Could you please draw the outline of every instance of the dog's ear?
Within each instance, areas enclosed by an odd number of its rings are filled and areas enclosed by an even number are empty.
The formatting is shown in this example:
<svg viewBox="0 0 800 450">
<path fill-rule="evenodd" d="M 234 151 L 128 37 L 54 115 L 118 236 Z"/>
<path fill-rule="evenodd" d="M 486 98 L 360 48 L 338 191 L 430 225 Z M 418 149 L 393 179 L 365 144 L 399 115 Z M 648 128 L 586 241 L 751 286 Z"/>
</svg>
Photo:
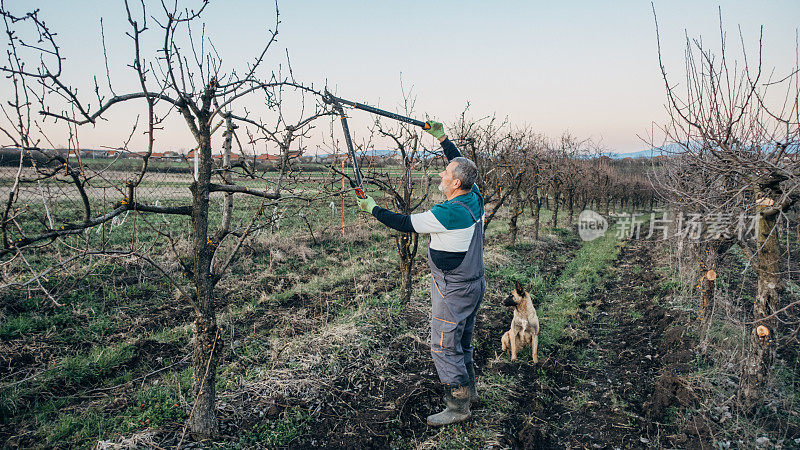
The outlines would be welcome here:
<svg viewBox="0 0 800 450">
<path fill-rule="evenodd" d="M 523 297 L 525 296 L 525 292 L 524 288 L 519 281 L 515 281 L 515 290 L 519 296 Z"/>
</svg>

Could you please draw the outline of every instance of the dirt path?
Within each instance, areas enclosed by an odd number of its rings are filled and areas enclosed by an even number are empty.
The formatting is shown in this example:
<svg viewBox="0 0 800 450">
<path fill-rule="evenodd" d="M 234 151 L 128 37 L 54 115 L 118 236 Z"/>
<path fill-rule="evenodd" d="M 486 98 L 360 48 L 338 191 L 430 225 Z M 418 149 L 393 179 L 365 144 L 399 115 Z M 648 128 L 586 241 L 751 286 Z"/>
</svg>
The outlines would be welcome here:
<svg viewBox="0 0 800 450">
<path fill-rule="evenodd" d="M 660 276 L 653 263 L 653 243 L 641 240 L 628 242 L 621 250 L 605 282 L 595 288 L 587 301 L 579 305 L 579 324 L 567 333 L 571 338 L 571 344 L 565 344 L 560 353 L 542 363 L 542 368 L 548 376 L 531 379 L 531 385 L 540 390 L 528 410 L 533 413 L 533 420 L 522 427 L 511 425 L 520 432 L 510 440 L 516 448 L 644 448 L 657 446 L 658 430 L 654 421 L 673 400 L 675 392 L 663 393 L 655 389 L 665 358 L 674 363 L 673 347 L 669 337 L 676 332 L 670 325 L 674 319 L 667 311 L 656 303 L 660 297 Z M 527 401 L 524 396 L 520 401 L 521 406 Z"/>
<path fill-rule="evenodd" d="M 570 387 L 584 394 L 576 397 L 585 400 L 575 413 L 571 412 L 567 419 L 572 426 L 569 435 L 559 436 L 563 442 L 586 448 L 626 448 L 644 446 L 651 442 L 649 422 L 646 418 L 645 404 L 650 399 L 659 363 L 659 341 L 663 327 L 659 320 L 665 316 L 663 308 L 654 304 L 652 299 L 657 298 L 658 284 L 652 261 L 652 244 L 647 241 L 633 241 L 622 249 L 614 267 L 615 274 L 586 306 L 596 306 L 596 314 L 584 317 L 588 333 L 588 341 L 582 341 L 577 354 L 585 357 L 577 363 L 587 369 L 578 385 Z"/>
</svg>

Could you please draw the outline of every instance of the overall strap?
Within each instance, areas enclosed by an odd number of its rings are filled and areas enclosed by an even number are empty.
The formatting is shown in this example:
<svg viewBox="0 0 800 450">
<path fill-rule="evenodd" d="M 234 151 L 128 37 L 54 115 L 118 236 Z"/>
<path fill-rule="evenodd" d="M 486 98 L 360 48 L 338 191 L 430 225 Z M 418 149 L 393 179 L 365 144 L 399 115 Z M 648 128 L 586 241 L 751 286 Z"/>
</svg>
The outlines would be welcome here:
<svg viewBox="0 0 800 450">
<path fill-rule="evenodd" d="M 453 200 L 452 203 L 458 204 L 464 207 L 468 212 L 472 218 L 474 222 L 478 222 L 478 220 L 467 205 L 466 204 L 462 202 L 457 200 Z"/>
</svg>

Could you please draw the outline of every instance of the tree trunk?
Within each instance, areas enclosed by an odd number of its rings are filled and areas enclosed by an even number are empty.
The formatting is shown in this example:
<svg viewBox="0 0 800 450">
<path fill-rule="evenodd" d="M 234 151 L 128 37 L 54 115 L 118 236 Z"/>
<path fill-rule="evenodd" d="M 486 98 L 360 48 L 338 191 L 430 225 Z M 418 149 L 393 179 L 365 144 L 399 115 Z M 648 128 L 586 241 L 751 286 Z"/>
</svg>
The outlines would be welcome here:
<svg viewBox="0 0 800 450">
<path fill-rule="evenodd" d="M 192 222 L 193 228 L 193 271 L 197 305 L 201 314 L 195 318 L 195 334 L 192 360 L 194 388 L 196 396 L 195 404 L 190 420 L 190 430 L 196 437 L 205 438 L 218 434 L 218 424 L 215 412 L 215 382 L 218 348 L 216 344 L 218 336 L 213 295 L 213 275 L 211 269 L 214 243 L 209 242 L 208 233 L 209 185 L 211 180 L 212 164 L 210 132 L 209 127 L 205 126 L 199 132 L 199 141 L 200 163 L 198 179 L 192 186 L 193 200 Z"/>
<path fill-rule="evenodd" d="M 406 303 L 410 301 L 413 288 L 412 281 L 412 272 L 414 260 L 417 252 L 418 244 L 418 234 L 414 233 L 401 233 L 395 236 L 398 251 L 400 259 L 401 281 L 401 300 Z"/>
<path fill-rule="evenodd" d="M 728 240 L 723 241 L 717 240 L 712 240 L 700 246 L 701 257 L 700 268 L 701 274 L 699 308 L 699 317 L 701 322 L 702 340 L 700 346 L 703 353 L 707 352 L 708 346 L 708 331 L 711 325 L 713 313 L 715 308 L 715 293 L 717 273 L 717 267 L 721 257 L 724 254 L 730 249 L 732 242 Z"/>
<path fill-rule="evenodd" d="M 518 190 L 514 196 L 514 200 L 513 205 L 511 216 L 509 220 L 509 245 L 513 247 L 516 241 L 518 230 L 518 218 L 524 210 L 522 199 Z"/>
<path fill-rule="evenodd" d="M 568 216 L 567 227 L 570 228 L 573 222 L 574 210 L 574 194 L 573 192 L 569 192 L 568 197 Z"/>
<path fill-rule="evenodd" d="M 406 303 L 410 301 L 412 290 L 412 275 L 413 261 L 409 260 L 404 260 L 406 261 L 401 261 L 401 297 L 402 301 Z"/>
<path fill-rule="evenodd" d="M 700 303 L 699 306 L 699 316 L 702 323 L 702 329 L 707 331 L 714 307 L 714 297 L 716 281 L 717 252 L 710 244 L 706 250 L 705 261 L 701 261 Z"/>
<path fill-rule="evenodd" d="M 541 201 L 538 197 L 535 203 L 534 220 L 534 240 L 539 240 L 540 217 L 540 213 L 542 205 Z"/>
<path fill-rule="evenodd" d="M 215 412 L 215 388 L 217 359 L 219 350 L 216 344 L 219 338 L 215 315 L 208 310 L 208 314 L 196 318 L 194 323 L 195 331 L 194 347 L 192 356 L 193 378 L 193 388 L 196 394 L 194 409 L 190 421 L 190 430 L 193 435 L 204 439 L 218 435 L 218 423 Z"/>
<path fill-rule="evenodd" d="M 756 298 L 753 307 L 753 323 L 750 333 L 750 349 L 744 364 L 741 385 L 740 399 L 747 410 L 754 408 L 763 400 L 763 390 L 769 375 L 769 370 L 774 358 L 775 351 L 774 344 L 776 337 L 775 317 L 767 318 L 777 310 L 783 286 L 781 275 L 780 253 L 777 224 L 778 213 L 764 214 L 765 210 L 771 209 L 771 205 L 762 204 L 756 207 L 758 218 L 756 233 L 758 249 L 754 268 L 758 277 Z M 756 195 L 756 199 L 771 199 L 780 198 L 780 192 L 777 187 L 777 183 L 770 183 L 767 188 L 762 187 Z M 759 336 L 758 330 L 760 326 L 766 327 L 766 335 Z"/>
<path fill-rule="evenodd" d="M 558 223 L 558 219 L 559 201 L 560 194 L 556 194 L 553 199 L 553 213 L 551 223 L 551 228 L 556 228 Z"/>
<path fill-rule="evenodd" d="M 532 196 L 530 201 L 529 201 L 531 209 L 531 215 L 534 220 L 534 224 L 533 228 L 534 232 L 534 241 L 538 240 L 539 236 L 540 220 L 540 213 L 543 202 L 541 198 L 536 194 Z"/>
</svg>

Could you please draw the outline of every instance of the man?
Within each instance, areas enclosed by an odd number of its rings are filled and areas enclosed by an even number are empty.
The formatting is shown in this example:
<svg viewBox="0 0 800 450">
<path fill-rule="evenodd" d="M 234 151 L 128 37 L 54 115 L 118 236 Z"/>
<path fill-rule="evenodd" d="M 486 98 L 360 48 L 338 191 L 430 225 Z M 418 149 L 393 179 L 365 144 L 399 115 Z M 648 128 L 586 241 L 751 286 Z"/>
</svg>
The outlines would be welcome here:
<svg viewBox="0 0 800 450">
<path fill-rule="evenodd" d="M 471 160 L 462 157 L 455 145 L 446 137 L 442 123 L 430 122 L 431 128 L 427 131 L 439 140 L 449 164 L 440 174 L 441 180 L 439 187 L 448 200 L 436 205 L 428 211 L 418 214 L 402 215 L 377 206 L 371 197 L 357 200 L 361 209 L 370 213 L 384 225 L 402 232 L 427 233 L 431 235 L 428 260 L 432 275 L 431 290 L 432 308 L 431 331 L 431 352 L 440 380 L 445 386 L 445 411 L 427 417 L 428 426 L 442 426 L 460 422 L 470 418 L 470 402 L 478 399 L 475 384 L 472 340 L 475 318 L 486 289 L 482 248 L 483 238 L 484 201 L 476 184 L 477 168 Z"/>
</svg>

